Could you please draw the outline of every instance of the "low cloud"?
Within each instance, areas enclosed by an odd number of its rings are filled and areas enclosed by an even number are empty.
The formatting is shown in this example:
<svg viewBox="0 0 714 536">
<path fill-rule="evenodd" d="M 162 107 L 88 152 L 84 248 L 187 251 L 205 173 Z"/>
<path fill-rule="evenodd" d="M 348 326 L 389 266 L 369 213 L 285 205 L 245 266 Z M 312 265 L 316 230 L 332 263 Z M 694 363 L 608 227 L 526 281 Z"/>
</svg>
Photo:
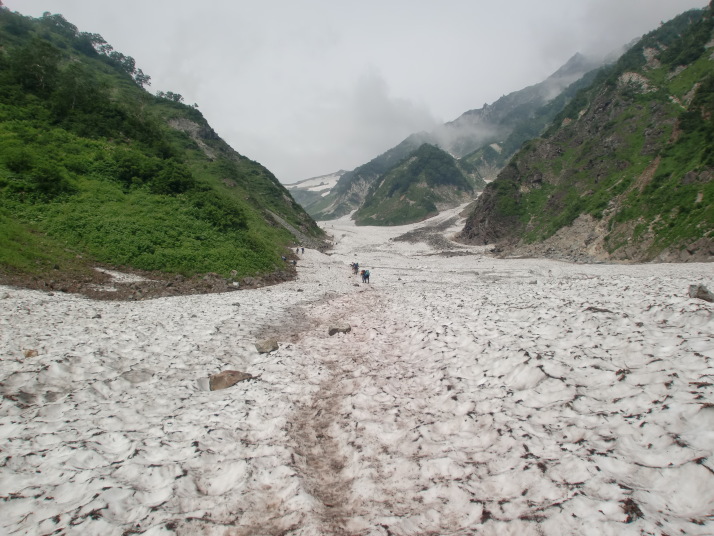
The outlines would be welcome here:
<svg viewBox="0 0 714 536">
<path fill-rule="evenodd" d="M 439 124 L 425 105 L 392 95 L 386 79 L 373 68 L 358 78 L 351 88 L 323 88 L 319 99 L 307 98 L 303 95 L 293 94 L 289 103 L 272 102 L 272 106 L 283 110 L 284 114 L 278 121 L 282 128 L 268 124 L 258 132 L 252 127 L 250 131 L 239 128 L 239 121 L 225 127 L 227 137 L 241 152 L 245 151 L 258 161 L 265 158 L 278 163 L 270 168 L 281 181 L 289 183 L 311 176 L 321 175 L 342 169 L 351 169 L 365 163 L 401 141 L 412 133 L 433 128 Z M 269 101 L 260 105 L 271 107 Z M 267 117 L 266 122 L 275 120 Z"/>
<path fill-rule="evenodd" d="M 150 89 L 182 94 L 188 104 L 196 103 L 217 132 L 240 153 L 262 163 L 286 183 L 364 164 L 417 131 L 428 130 L 507 94 L 544 80 L 577 52 L 606 54 L 688 9 L 706 6 L 708 0 L 510 0 L 496 3 L 454 0 L 445 3 L 365 0 L 359 3 L 341 3 L 325 0 L 286 1 L 214 0 L 202 3 L 185 0 L 127 0 L 121 3 L 80 0 L 3 0 L 7 8 L 38 17 L 45 11 L 62 14 L 82 31 L 100 34 L 119 51 L 135 58 L 138 67 L 153 78 Z"/>
</svg>

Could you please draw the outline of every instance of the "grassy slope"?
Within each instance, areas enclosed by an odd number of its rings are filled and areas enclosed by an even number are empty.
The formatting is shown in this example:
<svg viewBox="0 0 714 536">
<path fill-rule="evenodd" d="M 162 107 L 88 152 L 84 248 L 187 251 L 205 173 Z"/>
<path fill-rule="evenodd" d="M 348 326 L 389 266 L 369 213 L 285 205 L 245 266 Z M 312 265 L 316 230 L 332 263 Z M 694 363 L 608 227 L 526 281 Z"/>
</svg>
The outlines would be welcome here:
<svg viewBox="0 0 714 536">
<path fill-rule="evenodd" d="M 0 13 L 0 34 L 5 45 L 0 60 L 0 193 L 3 208 L 0 214 L 0 269 L 7 273 L 45 273 L 49 265 L 68 270 L 86 270 L 92 261 L 186 274 L 215 272 L 226 275 L 235 269 L 240 276 L 281 270 L 284 247 L 295 239 L 267 214 L 271 210 L 308 235 L 319 237 L 322 233 L 268 170 L 236 153 L 214 134 L 197 109 L 167 99 L 154 97 L 140 87 L 126 68 L 120 68 L 106 56 L 81 48 L 81 35 L 62 19 L 31 19 L 4 11 Z M 41 87 L 21 69 L 23 54 L 34 53 L 56 71 Z M 198 128 L 199 138 L 166 126 L 170 118 Z"/>
</svg>

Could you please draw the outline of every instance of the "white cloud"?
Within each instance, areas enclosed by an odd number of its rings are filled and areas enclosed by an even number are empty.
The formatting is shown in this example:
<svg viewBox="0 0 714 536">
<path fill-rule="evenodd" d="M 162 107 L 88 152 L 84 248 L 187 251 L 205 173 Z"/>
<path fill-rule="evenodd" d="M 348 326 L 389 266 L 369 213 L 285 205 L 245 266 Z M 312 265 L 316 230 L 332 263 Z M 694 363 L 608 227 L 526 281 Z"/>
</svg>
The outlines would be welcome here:
<svg viewBox="0 0 714 536">
<path fill-rule="evenodd" d="M 326 0 L 216 0 L 202 3 L 185 0 L 126 0 L 122 2 L 89 2 L 85 0 L 4 0 L 8 8 L 37 17 L 44 11 L 62 14 L 82 31 L 99 33 L 118 50 L 135 58 L 138 66 L 153 78 L 151 89 L 181 93 L 188 103 L 196 103 L 218 133 L 240 152 L 264 164 L 283 181 L 290 182 L 343 168 L 351 169 L 384 152 L 412 132 L 427 128 L 433 121 L 448 122 L 464 112 L 546 78 L 576 52 L 609 51 L 686 10 L 707 5 L 704 0 L 512 0 L 495 3 L 453 0 L 440 3 L 403 0 L 342 3 Z"/>
</svg>

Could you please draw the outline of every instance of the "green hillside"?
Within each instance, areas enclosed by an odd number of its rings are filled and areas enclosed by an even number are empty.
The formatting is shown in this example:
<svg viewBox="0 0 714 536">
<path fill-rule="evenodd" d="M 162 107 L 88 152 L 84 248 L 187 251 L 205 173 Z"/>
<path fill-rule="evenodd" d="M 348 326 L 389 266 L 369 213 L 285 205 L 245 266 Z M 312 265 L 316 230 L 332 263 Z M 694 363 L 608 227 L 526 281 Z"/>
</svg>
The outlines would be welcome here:
<svg viewBox="0 0 714 536">
<path fill-rule="evenodd" d="M 355 213 L 353 217 L 358 225 L 400 225 L 419 221 L 438 214 L 438 206 L 454 206 L 473 197 L 474 186 L 469 182 L 453 157 L 435 146 L 424 143 L 419 149 L 384 174 L 373 184 L 362 205 Z"/>
<path fill-rule="evenodd" d="M 668 259 L 672 260 L 705 259 L 714 254 L 714 104 L 713 17 L 710 9 L 687 12 L 645 36 L 613 66 L 600 72 L 591 86 L 578 93 L 541 139 L 530 140 L 483 193 L 461 234 L 464 240 L 475 243 L 498 243 L 505 246 L 525 246 L 567 235 L 574 223 L 591 228 L 586 243 L 580 244 L 581 252 L 602 259 L 637 260 Z"/>
<path fill-rule="evenodd" d="M 343 216 L 361 207 L 372 186 L 389 170 L 411 155 L 425 143 L 439 147 L 459 159 L 459 167 L 475 186 L 495 177 L 524 142 L 541 134 L 553 119 L 573 97 L 578 89 L 588 84 L 603 62 L 576 54 L 554 73 L 542 82 L 505 95 L 490 105 L 467 111 L 455 120 L 444 124 L 431 131 L 412 134 L 396 146 L 342 176 L 329 195 L 317 198 L 302 197 L 301 203 L 316 220 L 329 220 Z"/>
<path fill-rule="evenodd" d="M 114 50 L 100 35 L 81 32 L 59 14 L 33 19 L 0 8 L 0 211 L 0 275 L 45 274 L 51 269 L 80 273 L 89 271 L 94 263 L 190 275 L 212 272 L 237 278 L 283 270 L 285 245 L 322 237 L 322 232 L 267 168 L 235 152 L 213 131 L 195 105 L 185 105 L 181 96 L 170 92 L 153 95 L 146 90 L 151 78 L 138 69 L 133 59 Z"/>
<path fill-rule="evenodd" d="M 429 136 L 425 133 L 411 135 L 396 146 L 351 171 L 344 173 L 329 194 L 308 205 L 304 205 L 309 214 L 317 220 L 329 220 L 341 217 L 360 207 L 373 184 L 385 173 L 419 148 Z"/>
</svg>

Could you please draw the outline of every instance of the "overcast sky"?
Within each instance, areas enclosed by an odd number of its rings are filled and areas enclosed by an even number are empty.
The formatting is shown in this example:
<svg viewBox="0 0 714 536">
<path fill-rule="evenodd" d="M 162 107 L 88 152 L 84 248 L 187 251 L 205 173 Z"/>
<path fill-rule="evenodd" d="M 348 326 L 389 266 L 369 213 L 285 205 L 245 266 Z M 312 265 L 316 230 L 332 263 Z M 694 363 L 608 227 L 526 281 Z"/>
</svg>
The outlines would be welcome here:
<svg viewBox="0 0 714 536">
<path fill-rule="evenodd" d="M 263 164 L 285 183 L 357 167 L 399 143 L 410 134 L 454 119 L 464 112 L 491 103 L 503 95 L 542 81 L 577 52 L 591 53 L 611 51 L 688 9 L 706 7 L 707 0 L 412 0 L 362 0 L 354 3 L 337 0 L 102 0 L 2 0 L 9 9 L 38 18 L 44 12 L 59 13 L 82 31 L 101 34 L 114 49 L 135 59 L 138 68 L 151 77 L 150 92 L 167 91 L 183 94 L 186 104 L 196 104 L 218 134 L 238 152 Z"/>
</svg>

